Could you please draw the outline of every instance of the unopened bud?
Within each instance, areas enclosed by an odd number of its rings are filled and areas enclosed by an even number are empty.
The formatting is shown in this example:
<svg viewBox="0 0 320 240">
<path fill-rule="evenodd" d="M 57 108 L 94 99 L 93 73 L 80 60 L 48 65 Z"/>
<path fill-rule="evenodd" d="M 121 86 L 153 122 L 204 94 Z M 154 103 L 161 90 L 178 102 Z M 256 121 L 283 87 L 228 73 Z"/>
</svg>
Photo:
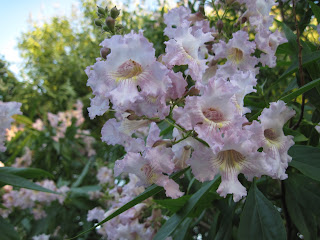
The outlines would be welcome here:
<svg viewBox="0 0 320 240">
<path fill-rule="evenodd" d="M 184 146 L 185 151 L 186 150 L 190 150 L 191 146 L 189 145 L 185 145 L 187 146 Z"/>
<path fill-rule="evenodd" d="M 114 19 L 115 19 L 119 16 L 120 12 L 120 10 L 118 10 L 116 6 L 112 8 L 110 12 L 111 17 Z"/>
<path fill-rule="evenodd" d="M 185 95 L 188 96 L 195 96 L 199 95 L 200 91 L 194 86 L 193 85 Z"/>
<path fill-rule="evenodd" d="M 99 14 L 103 15 L 104 17 L 105 13 L 105 10 L 102 8 L 98 6 L 97 5 L 98 10 L 97 10 Z"/>
<path fill-rule="evenodd" d="M 134 114 L 132 114 L 128 116 L 127 119 L 130 120 L 139 120 L 142 118 Z"/>
<path fill-rule="evenodd" d="M 107 55 L 109 55 L 111 51 L 111 49 L 109 48 L 104 47 L 100 49 L 100 56 L 105 59 L 107 58 Z"/>
<path fill-rule="evenodd" d="M 246 17 L 242 17 L 241 20 L 241 24 L 245 23 L 247 20 L 247 18 Z"/>
<path fill-rule="evenodd" d="M 103 24 L 103 22 L 99 19 L 95 19 L 94 21 L 95 25 L 101 27 Z"/>
<path fill-rule="evenodd" d="M 204 5 L 201 4 L 199 7 L 198 11 L 204 16 L 205 16 L 205 12 Z"/>
<path fill-rule="evenodd" d="M 114 32 L 115 22 L 115 20 L 111 17 L 107 17 L 105 22 L 107 26 L 109 29 L 110 30 L 113 32 Z"/>
<path fill-rule="evenodd" d="M 156 147 L 161 145 L 165 145 L 166 147 L 170 146 L 170 143 L 172 147 L 172 142 L 171 144 L 170 140 L 165 140 L 161 139 L 159 140 L 158 140 L 154 143 L 152 147 Z"/>
<path fill-rule="evenodd" d="M 219 32 L 220 34 L 222 30 L 224 25 L 222 20 L 220 18 L 217 22 L 217 28 Z"/>
</svg>

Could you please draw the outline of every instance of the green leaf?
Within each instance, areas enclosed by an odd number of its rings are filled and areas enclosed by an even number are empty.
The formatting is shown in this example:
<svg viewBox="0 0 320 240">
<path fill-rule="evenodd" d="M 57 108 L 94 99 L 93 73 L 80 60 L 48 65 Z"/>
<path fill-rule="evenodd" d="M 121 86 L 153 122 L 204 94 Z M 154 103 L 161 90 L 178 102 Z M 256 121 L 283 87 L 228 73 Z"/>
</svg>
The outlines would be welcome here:
<svg viewBox="0 0 320 240">
<path fill-rule="evenodd" d="M 215 240 L 228 240 L 232 238 L 233 218 L 236 205 L 232 200 L 232 202 L 230 206 L 226 204 L 228 206 L 225 206 L 221 212 L 222 217 L 219 226 L 218 231 L 214 239 Z"/>
<path fill-rule="evenodd" d="M 285 183 L 294 186 L 295 191 L 297 202 L 314 213 L 315 214 L 319 216 L 320 214 L 319 201 L 320 203 L 320 186 L 319 182 L 315 181 L 308 177 L 301 174 L 294 173 L 289 175 L 288 179 L 285 180 Z"/>
<path fill-rule="evenodd" d="M 298 131 L 293 130 L 287 127 L 284 127 L 284 130 L 283 128 L 285 135 L 290 135 L 294 136 L 294 139 L 292 139 L 296 142 L 301 142 L 308 141 L 308 138 L 303 135 L 303 134 Z"/>
<path fill-rule="evenodd" d="M 173 235 L 173 238 L 171 239 L 178 240 L 182 240 L 186 239 L 186 238 L 190 224 L 194 221 L 193 220 L 192 218 L 186 218 L 175 231 Z"/>
<path fill-rule="evenodd" d="M 154 200 L 156 203 L 175 213 L 177 211 L 183 206 L 184 206 L 186 202 L 190 199 L 191 195 L 186 195 L 176 199 L 170 199 L 158 200 Z"/>
<path fill-rule="evenodd" d="M 318 51 L 312 52 L 304 54 L 302 57 L 302 66 L 304 66 L 311 63 L 316 61 L 320 59 L 320 50 Z M 298 59 L 294 60 L 292 64 L 280 77 L 277 81 L 278 82 L 280 81 L 289 75 L 293 74 L 295 72 L 298 70 L 299 66 Z"/>
<path fill-rule="evenodd" d="M 33 121 L 29 118 L 23 115 L 14 115 L 13 118 L 15 121 L 15 122 L 27 125 L 32 125 L 33 123 Z"/>
<path fill-rule="evenodd" d="M 102 221 L 98 223 L 91 228 L 85 231 L 74 237 L 73 237 L 69 239 L 74 239 L 88 232 L 93 230 L 99 226 L 119 215 L 125 211 L 140 203 L 150 197 L 158 193 L 163 190 L 163 188 L 159 186 L 155 185 L 152 185 L 149 187 L 142 193 L 132 200 L 115 211 Z M 185 173 L 189 168 L 186 168 L 172 175 L 170 178 L 175 179 L 173 180 L 177 179 Z"/>
<path fill-rule="evenodd" d="M 312 210 L 306 208 L 307 205 L 304 202 L 303 198 L 300 200 L 301 193 L 297 183 L 295 182 L 300 180 L 299 179 L 293 180 L 298 175 L 294 174 L 289 174 L 290 181 L 286 180 L 285 183 L 285 197 L 287 209 L 291 219 L 299 231 L 304 237 L 304 239 L 308 240 L 312 240 L 317 238 L 317 229 L 316 220 Z M 303 184 L 308 184 L 307 182 L 303 182 Z"/>
<path fill-rule="evenodd" d="M 17 232 L 15 231 L 14 226 L 13 226 L 0 216 L 0 226 L 1 240 L 19 240 L 20 238 Z"/>
<path fill-rule="evenodd" d="M 253 183 L 249 191 L 246 201 L 245 205 L 240 218 L 240 222 L 238 232 L 238 239 L 241 240 L 253 239 L 270 240 L 286 240 L 286 233 L 283 222 L 281 218 L 279 213 L 273 205 L 258 189 L 255 183 Z"/>
<path fill-rule="evenodd" d="M 157 233 L 154 238 L 154 240 L 161 240 L 165 239 L 173 233 L 177 228 L 192 211 L 196 206 L 201 199 L 206 196 L 207 192 L 208 194 L 210 190 L 219 177 L 220 176 L 216 176 L 215 179 L 209 182 L 204 183 L 202 187 L 194 194 L 192 196 L 184 206 L 176 213 L 170 217 L 160 229 Z"/>
<path fill-rule="evenodd" d="M 70 188 L 71 194 L 80 195 L 87 195 L 89 191 L 90 192 L 97 191 L 101 190 L 101 186 L 97 185 L 90 185 L 88 186 L 76 187 L 72 187 Z"/>
<path fill-rule="evenodd" d="M 29 179 L 32 179 L 44 177 L 53 178 L 54 176 L 50 173 L 41 169 L 35 168 L 19 168 L 7 167 L 4 167 L 0 168 L 0 174 L 3 173 L 7 173 L 15 175 Z"/>
<path fill-rule="evenodd" d="M 298 145 L 295 145 L 290 148 L 288 152 L 291 157 L 292 155 L 292 161 L 288 164 L 291 166 L 297 169 L 303 173 L 305 175 L 315 180 L 320 181 L 320 149 L 315 147 Z"/>
<path fill-rule="evenodd" d="M 317 79 L 312 81 L 293 92 L 285 96 L 280 98 L 280 100 L 282 100 L 287 103 L 293 99 L 306 92 L 320 84 L 320 78 Z"/>
<path fill-rule="evenodd" d="M 91 162 L 92 161 L 88 161 L 84 168 L 83 169 L 80 175 L 77 179 L 72 185 L 71 187 L 78 187 L 82 182 L 88 172 Z"/>
<path fill-rule="evenodd" d="M 22 188 L 25 188 L 33 190 L 51 193 L 57 194 L 57 193 L 53 191 L 42 187 L 22 177 L 7 173 L 3 172 L 0 172 L 0 183 L 5 184 L 6 184 Z"/>
<path fill-rule="evenodd" d="M 316 18 L 318 23 L 320 23 L 320 7 L 315 4 L 314 2 L 310 1 L 309 2 L 309 3 L 314 14 Z"/>
</svg>

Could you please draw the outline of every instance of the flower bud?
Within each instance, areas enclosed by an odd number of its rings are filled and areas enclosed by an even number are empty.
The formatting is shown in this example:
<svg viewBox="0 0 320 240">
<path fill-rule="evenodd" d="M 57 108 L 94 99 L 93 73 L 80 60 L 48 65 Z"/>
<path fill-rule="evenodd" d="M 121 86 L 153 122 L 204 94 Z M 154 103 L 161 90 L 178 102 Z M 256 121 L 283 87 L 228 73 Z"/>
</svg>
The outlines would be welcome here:
<svg viewBox="0 0 320 240">
<path fill-rule="evenodd" d="M 205 11 L 204 6 L 202 3 L 199 7 L 198 11 L 204 16 L 205 16 Z"/>
<path fill-rule="evenodd" d="M 102 8 L 98 6 L 97 5 L 98 10 L 97 11 L 98 13 L 104 16 L 105 14 L 105 10 Z"/>
<path fill-rule="evenodd" d="M 217 22 L 217 28 L 219 32 L 220 34 L 223 28 L 223 22 L 220 18 Z"/>
<path fill-rule="evenodd" d="M 200 91 L 194 86 L 193 85 L 185 95 L 186 96 L 195 96 L 199 95 Z"/>
<path fill-rule="evenodd" d="M 115 20 L 111 17 L 107 17 L 105 22 L 107 26 L 109 29 L 110 30 L 113 32 L 114 32 L 115 22 Z"/>
<path fill-rule="evenodd" d="M 116 6 L 112 8 L 110 12 L 111 17 L 114 19 L 115 19 L 119 16 L 120 12 L 120 10 L 118 10 Z"/>
<path fill-rule="evenodd" d="M 123 188 L 121 187 L 117 187 L 117 191 L 119 195 L 120 193 L 120 196 L 123 190 Z"/>
<path fill-rule="evenodd" d="M 245 23 L 247 20 L 247 18 L 246 17 L 242 17 L 241 20 L 241 24 Z"/>
<path fill-rule="evenodd" d="M 102 58 L 106 59 L 107 58 L 107 54 L 108 56 L 111 52 L 110 48 L 108 48 L 104 47 L 100 49 L 100 54 Z"/>
<path fill-rule="evenodd" d="M 95 19 L 94 21 L 95 25 L 101 27 L 103 24 L 101 20 L 99 19 Z"/>
</svg>

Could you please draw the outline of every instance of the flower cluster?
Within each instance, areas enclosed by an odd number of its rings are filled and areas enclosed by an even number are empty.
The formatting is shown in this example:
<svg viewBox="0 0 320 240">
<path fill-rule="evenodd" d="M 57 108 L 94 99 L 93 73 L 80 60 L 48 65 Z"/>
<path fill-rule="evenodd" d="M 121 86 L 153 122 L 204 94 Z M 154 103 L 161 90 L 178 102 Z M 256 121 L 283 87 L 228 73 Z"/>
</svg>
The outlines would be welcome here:
<svg viewBox="0 0 320 240">
<path fill-rule="evenodd" d="M 50 205 L 52 202 L 57 200 L 62 205 L 65 199 L 66 194 L 69 190 L 68 186 L 64 186 L 57 188 L 55 184 L 52 180 L 44 180 L 40 182 L 35 183 L 47 189 L 57 192 L 62 194 L 61 195 L 50 193 L 36 191 L 22 188 L 19 190 L 13 190 L 11 186 L 7 186 L 5 189 L 6 193 L 2 195 L 3 205 L 7 209 L 0 209 L 0 215 L 5 218 L 16 208 L 23 209 L 30 209 L 31 212 L 36 220 L 46 217 L 46 213 L 43 207 Z"/>
<path fill-rule="evenodd" d="M 74 120 L 75 127 L 78 127 L 75 137 L 82 140 L 84 145 L 84 150 L 83 154 L 87 154 L 88 158 L 89 157 L 97 154 L 96 153 L 92 146 L 95 140 L 90 134 L 90 130 L 81 130 L 80 128 L 84 122 L 83 111 L 83 105 L 79 99 L 75 105 L 74 103 L 74 109 L 63 112 L 59 112 L 55 114 L 48 112 L 48 120 L 50 125 L 54 130 L 52 138 L 54 141 L 59 142 L 59 138 L 60 139 L 64 138 L 68 127 L 72 126 Z M 37 119 L 32 125 L 33 128 L 39 131 L 43 131 L 46 126 L 41 119 Z"/>
<path fill-rule="evenodd" d="M 29 147 L 25 147 L 24 152 L 24 153 L 21 157 L 17 157 L 14 164 L 12 164 L 12 167 L 20 168 L 23 167 L 28 167 L 30 166 L 32 162 L 32 158 L 33 152 Z"/>
<path fill-rule="evenodd" d="M 160 227 L 159 222 L 162 218 L 161 211 L 158 209 L 153 209 L 151 216 L 145 216 L 147 212 L 146 209 L 152 204 L 152 198 L 135 206 L 104 224 L 99 228 L 97 228 L 97 232 L 108 239 L 112 240 L 125 239 L 129 240 L 140 239 L 152 239 L 156 232 Z M 114 184 L 115 180 L 111 169 L 105 167 L 101 167 L 98 172 L 97 178 L 102 186 L 107 185 L 106 191 L 108 201 L 106 201 L 104 205 L 110 210 L 104 211 L 101 207 L 97 207 L 89 211 L 87 217 L 87 221 L 101 221 L 107 217 L 123 205 L 144 191 L 144 187 L 136 187 L 136 183 L 140 180 L 138 177 L 132 174 L 129 174 L 129 182 L 122 186 L 116 185 Z M 104 194 L 100 192 L 100 200 Z M 93 195 L 98 195 L 95 191 Z"/>
<path fill-rule="evenodd" d="M 147 186 L 154 183 L 164 188 L 168 197 L 177 198 L 183 195 L 178 184 L 168 177 L 174 172 L 190 166 L 196 179 L 203 182 L 213 179 L 217 174 L 221 174 L 221 183 L 217 191 L 223 197 L 232 193 L 234 201 L 238 201 L 247 194 L 246 189 L 238 180 L 238 176 L 241 172 L 249 181 L 264 174 L 279 180 L 287 177 L 285 172 L 291 158 L 287 152 L 294 143 L 291 136 L 285 136 L 282 129 L 284 125 L 295 113 L 282 101 L 272 102 L 269 107 L 263 110 L 257 121 L 250 122 L 245 116 L 252 110 L 244 106 L 244 99 L 247 94 L 254 92 L 257 81 L 256 77 L 259 72 L 259 65 L 274 67 L 276 62 L 275 52 L 278 46 L 287 40 L 277 31 L 272 33 L 269 29 L 274 18 L 270 14 L 271 7 L 275 4 L 274 0 L 265 1 L 239 0 L 247 9 L 239 19 L 242 24 L 247 23 L 246 28 L 233 33 L 229 40 L 212 28 L 207 20 L 191 13 L 189 9 L 181 7 L 172 10 L 163 16 L 167 26 L 163 32 L 170 38 L 166 44 L 165 53 L 157 59 L 151 43 L 143 36 L 143 32 L 136 33 L 132 32 L 123 36 L 116 35 L 102 42 L 100 46 L 110 49 L 110 54 L 104 59 L 98 58 L 94 65 L 87 67 L 88 83 L 95 95 L 88 110 L 91 119 L 108 111 L 111 102 L 116 118 L 107 120 L 102 130 L 102 141 L 112 145 L 119 144 L 124 146 L 127 153 L 122 160 L 118 160 L 115 165 L 115 176 L 124 173 L 134 173 L 139 179 L 136 186 Z M 171 139 L 163 139 L 159 122 L 174 126 Z M 182 65 L 187 65 L 187 71 L 181 72 L 172 70 Z M 249 39 L 248 29 L 255 35 L 254 40 Z M 143 134 L 147 132 L 146 141 Z"/>
<path fill-rule="evenodd" d="M 20 110 L 21 104 L 22 103 L 14 102 L 4 102 L 0 101 L 0 151 L 3 152 L 7 149 L 6 148 L 4 145 L 4 144 L 6 133 L 7 130 L 10 129 L 10 126 L 13 120 L 11 117 L 16 114 L 21 114 Z"/>
</svg>

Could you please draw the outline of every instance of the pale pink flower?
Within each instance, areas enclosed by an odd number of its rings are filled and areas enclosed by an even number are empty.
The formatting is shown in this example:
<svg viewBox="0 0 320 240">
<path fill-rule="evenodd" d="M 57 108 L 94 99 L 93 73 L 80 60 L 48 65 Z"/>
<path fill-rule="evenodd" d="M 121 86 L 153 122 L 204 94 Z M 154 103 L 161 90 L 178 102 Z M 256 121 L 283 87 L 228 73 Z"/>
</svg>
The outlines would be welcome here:
<svg viewBox="0 0 320 240">
<path fill-rule="evenodd" d="M 254 70 L 255 66 L 258 62 L 258 58 L 251 56 L 255 50 L 255 43 L 250 41 L 249 40 L 249 36 L 247 32 L 241 30 L 233 33 L 233 38 L 227 43 L 221 40 L 218 44 L 213 44 L 213 48 L 215 55 L 214 59 L 217 60 L 225 58 L 228 60 L 223 66 L 224 68 L 228 67 L 229 71 L 235 71 L 232 69 L 238 69 L 242 71 Z"/>
<path fill-rule="evenodd" d="M 126 124 L 122 128 L 122 123 L 117 121 L 116 119 L 109 119 L 104 125 L 101 131 L 102 136 L 101 139 L 108 144 L 113 145 L 119 144 L 124 146 L 127 152 L 140 152 L 144 150 L 144 142 L 143 140 L 138 138 L 134 138 L 131 136 L 134 132 L 136 130 L 135 128 L 131 129 L 126 128 Z M 142 126 L 144 126 L 145 122 L 142 122 Z"/>
<path fill-rule="evenodd" d="M 295 114 L 295 111 L 287 107 L 283 101 L 278 101 L 270 104 L 270 108 L 265 108 L 258 119 L 260 120 L 260 124 L 256 121 L 245 127 L 254 133 L 253 137 L 258 144 L 262 147 L 267 156 L 266 161 L 270 168 L 265 174 L 269 175 L 273 178 L 280 179 L 282 180 L 287 178 L 287 174 L 285 172 L 289 162 L 292 160 L 292 157 L 288 155 L 288 150 L 294 143 L 292 136 L 285 136 L 283 132 L 283 127 L 286 122 Z"/>
<path fill-rule="evenodd" d="M 169 41 L 165 42 L 166 46 L 166 54 L 162 58 L 163 62 L 171 69 L 174 65 L 188 65 L 188 74 L 195 80 L 201 81 L 202 75 L 205 71 L 207 67 L 206 63 L 211 60 L 208 54 L 204 54 L 201 50 L 205 48 L 205 43 L 208 42 L 213 41 L 214 38 L 212 37 L 211 33 L 204 33 L 201 28 L 192 33 L 192 28 L 188 26 L 182 26 L 177 28 L 175 32 L 174 39 L 170 39 Z"/>
<path fill-rule="evenodd" d="M 257 27 L 258 28 L 262 28 L 267 29 L 272 25 L 273 17 L 274 16 L 270 16 L 271 8 L 276 5 L 275 0 L 238 0 L 239 2 L 244 3 L 245 3 L 247 7 L 247 11 L 239 18 L 241 19 L 245 17 L 245 18 L 249 19 L 250 24 Z"/>
<path fill-rule="evenodd" d="M 113 185 L 114 181 L 112 170 L 106 167 L 102 167 L 100 168 L 99 169 L 97 175 L 97 179 L 99 180 L 99 184 L 106 184 Z"/>
<path fill-rule="evenodd" d="M 255 41 L 259 50 L 263 51 L 263 52 L 260 56 L 259 62 L 260 61 L 261 62 L 263 66 L 268 65 L 270 67 L 275 67 L 276 65 L 276 58 L 275 54 L 277 49 L 280 44 L 287 42 L 287 39 L 277 30 L 273 33 L 272 33 L 268 30 L 262 30 L 258 32 L 257 33 L 255 37 Z"/>
<path fill-rule="evenodd" d="M 177 28 L 182 26 L 183 24 L 186 25 L 190 25 L 191 22 L 188 21 L 188 17 L 189 18 L 191 14 L 191 10 L 188 8 L 182 6 L 180 7 L 171 9 L 168 13 L 164 14 L 164 22 L 167 26 L 164 30 L 164 34 L 168 36 L 170 38 L 174 38 L 176 35 Z"/>
<path fill-rule="evenodd" d="M 155 51 L 150 42 L 143 36 L 142 31 L 137 34 L 132 32 L 124 36 L 115 35 L 109 39 L 105 39 L 100 46 L 111 48 L 111 52 L 106 61 L 99 61 L 88 69 L 86 71 L 89 77 L 87 85 L 91 87 L 94 95 L 99 96 L 98 101 L 91 101 L 91 104 L 99 103 L 97 106 L 91 105 L 88 111 L 93 111 L 90 115 L 93 119 L 96 113 L 102 114 L 101 109 L 105 109 L 101 102 L 110 99 L 113 104 L 115 109 L 124 111 L 130 109 L 130 105 L 144 97 L 155 97 L 164 95 L 167 88 L 165 80 L 168 69 L 163 65 L 155 60 Z"/>
<path fill-rule="evenodd" d="M 51 235 L 42 234 L 40 235 L 34 236 L 33 235 L 32 240 L 49 240 L 50 236 Z"/>
<path fill-rule="evenodd" d="M 243 173 L 250 181 L 255 176 L 260 177 L 263 173 L 265 168 L 264 161 L 264 153 L 258 152 L 258 146 L 255 142 L 251 140 L 252 133 L 246 130 L 235 129 L 231 129 L 215 136 L 215 144 L 211 143 L 211 148 L 201 145 L 195 149 L 189 162 L 193 173 L 196 179 L 203 182 L 204 181 L 212 180 L 219 172 L 221 176 L 221 183 L 217 191 L 220 196 L 224 197 L 228 194 L 233 194 L 234 201 L 238 201 L 247 194 L 246 188 L 238 181 L 238 174 Z"/>
<path fill-rule="evenodd" d="M 0 151 L 3 152 L 7 149 L 6 148 L 4 145 L 6 130 L 6 129 L 10 129 L 10 126 L 13 120 L 11 117 L 16 114 L 22 114 L 20 110 L 21 104 L 22 103 L 14 102 L 4 102 L 0 101 Z"/>
<path fill-rule="evenodd" d="M 24 155 L 15 159 L 15 163 L 11 166 L 14 167 L 19 168 L 23 167 L 27 167 L 31 165 L 32 161 L 32 159 L 33 151 L 32 151 L 27 147 L 25 147 L 24 151 L 25 151 Z"/>
<path fill-rule="evenodd" d="M 44 130 L 44 124 L 42 120 L 40 119 L 36 119 L 36 120 L 32 125 L 33 128 L 39 131 L 40 131 Z"/>
<path fill-rule="evenodd" d="M 152 123 L 150 129 L 149 135 L 147 141 L 147 145 L 146 149 L 142 154 L 142 155 L 138 153 L 128 152 L 122 160 L 116 160 L 114 171 L 116 176 L 123 172 L 132 173 L 139 177 L 140 180 L 137 184 L 141 186 L 146 186 L 150 185 L 154 183 L 160 186 L 163 186 L 166 191 L 166 195 L 172 198 L 176 198 L 181 197 L 183 193 L 179 189 L 179 185 L 176 183 L 165 174 L 171 174 L 175 167 L 173 160 L 174 155 L 171 149 L 167 148 L 164 144 L 156 147 L 151 146 L 159 139 L 160 141 L 159 134 L 160 130 L 155 123 Z"/>
<path fill-rule="evenodd" d="M 233 97 L 238 89 L 229 82 L 220 78 L 218 79 L 211 79 L 205 89 L 203 95 L 199 96 L 186 97 L 186 103 L 184 108 L 176 108 L 174 111 L 174 117 L 178 123 L 188 130 L 195 129 L 200 136 L 215 133 L 217 129 L 224 129 L 239 125 L 241 126 L 245 119 L 239 113 L 236 108 L 235 102 Z"/>
</svg>

